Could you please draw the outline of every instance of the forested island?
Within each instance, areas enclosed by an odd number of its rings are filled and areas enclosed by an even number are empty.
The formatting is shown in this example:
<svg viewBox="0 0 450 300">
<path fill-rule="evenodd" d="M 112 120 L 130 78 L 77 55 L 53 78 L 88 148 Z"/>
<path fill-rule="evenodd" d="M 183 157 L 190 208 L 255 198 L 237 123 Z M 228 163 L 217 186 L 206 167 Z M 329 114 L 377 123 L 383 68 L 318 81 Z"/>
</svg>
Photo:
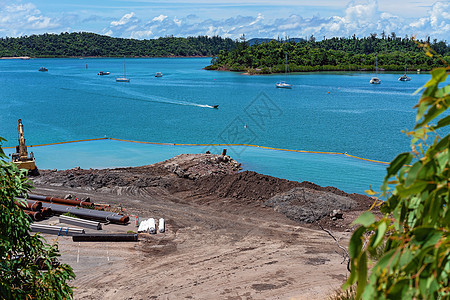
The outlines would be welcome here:
<svg viewBox="0 0 450 300">
<path fill-rule="evenodd" d="M 397 37 L 394 32 L 389 35 L 382 33 L 380 37 L 373 33 L 369 37 L 331 38 L 318 41 L 312 36 L 307 39 L 254 39 L 247 41 L 233 40 L 229 38 L 201 36 L 184 38 L 171 36 L 145 40 L 117 38 L 87 32 L 67 33 L 24 36 L 15 38 L 8 37 L 0 38 L 0 57 L 19 57 L 23 56 L 37 58 L 92 57 L 213 57 L 211 64 L 204 69 L 246 72 L 253 74 L 265 74 L 285 72 L 285 58 L 287 57 L 289 71 L 296 72 L 325 71 L 374 71 L 376 56 L 379 70 L 394 71 L 403 71 L 406 63 L 408 70 L 413 71 L 419 69 L 428 70 L 444 65 L 439 58 L 427 56 L 417 43 L 428 43 L 445 61 L 450 62 L 450 48 L 444 41 L 431 40 L 415 42 L 411 37 Z"/>
<path fill-rule="evenodd" d="M 121 57 L 125 56 L 138 57 L 205 56 L 214 56 L 221 50 L 227 51 L 232 49 L 236 46 L 236 42 L 229 38 L 224 38 L 217 36 L 210 37 L 204 36 L 181 38 L 172 36 L 155 39 L 144 40 L 117 38 L 85 32 L 78 33 L 44 34 L 19 37 L 15 38 L 7 37 L 0 39 L 0 57 L 14 57 L 25 56 L 37 58 L 86 57 Z"/>
<path fill-rule="evenodd" d="M 220 51 L 218 55 L 212 59 L 211 65 L 205 68 L 209 70 L 223 70 L 245 72 L 252 74 L 262 74 L 279 73 L 285 71 L 285 60 L 287 56 L 288 70 L 294 72 L 327 71 L 374 71 L 377 58 L 378 62 L 378 70 L 393 71 L 404 71 L 406 61 L 407 70 L 431 70 L 432 68 L 445 66 L 439 58 L 427 56 L 419 44 L 428 43 L 445 61 L 450 62 L 450 47 L 443 41 L 431 40 L 415 42 L 411 37 L 399 38 L 393 33 L 389 36 L 383 34 L 380 39 L 374 34 L 364 38 L 358 38 L 354 36 L 350 38 L 334 38 L 318 41 L 312 36 L 307 40 L 298 41 L 286 40 L 288 41 L 277 40 L 249 45 L 250 43 L 242 42 L 232 49 Z"/>
</svg>

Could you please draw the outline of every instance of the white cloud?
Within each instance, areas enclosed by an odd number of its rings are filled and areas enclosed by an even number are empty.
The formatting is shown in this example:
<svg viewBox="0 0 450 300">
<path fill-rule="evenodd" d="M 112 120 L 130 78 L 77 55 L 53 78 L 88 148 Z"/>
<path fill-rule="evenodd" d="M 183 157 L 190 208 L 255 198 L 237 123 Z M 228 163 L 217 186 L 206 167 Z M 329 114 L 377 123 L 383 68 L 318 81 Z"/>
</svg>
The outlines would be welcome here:
<svg viewBox="0 0 450 300">
<path fill-rule="evenodd" d="M 450 6 L 448 2 L 437 2 L 430 9 L 427 16 L 413 22 L 390 12 L 379 11 L 378 0 L 359 0 L 349 2 L 342 15 L 337 15 L 329 17 L 323 17 L 315 16 L 308 19 L 294 13 L 286 18 L 267 18 L 261 12 L 254 16 L 244 16 L 238 15 L 230 18 L 220 19 L 200 19 L 194 15 L 189 15 L 183 18 L 175 17 L 171 18 L 162 14 L 148 19 L 151 21 L 140 20 L 128 25 L 128 21 L 135 15 L 127 14 L 119 20 L 111 23 L 124 23 L 125 16 L 130 16 L 121 28 L 108 27 L 104 32 L 112 32 L 112 36 L 143 38 L 153 38 L 166 35 L 183 36 L 210 35 L 208 36 L 219 35 L 224 37 L 239 38 L 244 32 L 247 37 L 306 37 L 313 35 L 320 39 L 324 36 L 328 37 L 337 36 L 349 37 L 354 34 L 361 37 L 374 33 L 380 34 L 383 30 L 387 34 L 394 32 L 399 36 L 418 34 L 419 38 L 429 35 L 439 39 L 446 39 L 450 28 Z"/>
<path fill-rule="evenodd" d="M 177 19 L 177 17 L 174 17 L 173 21 L 176 25 L 177 23 L 177 26 L 181 26 L 182 22 L 182 21 Z"/>
<path fill-rule="evenodd" d="M 246 16 L 245 9 L 240 10 L 241 15 L 234 13 L 232 17 L 227 17 L 228 11 L 225 4 L 223 17 L 204 18 L 203 10 L 183 17 L 179 10 L 173 15 L 154 9 L 155 13 L 150 15 L 140 10 L 123 11 L 120 16 L 97 15 L 88 10 L 79 11 L 78 13 L 62 12 L 55 17 L 44 15 L 32 2 L 6 1 L 0 0 L 0 23 L 0 36 L 15 36 L 36 33 L 70 31 L 84 31 L 88 30 L 115 37 L 145 39 L 168 35 L 180 36 L 217 35 L 225 37 L 238 38 L 244 33 L 248 38 L 257 37 L 307 37 L 313 34 L 317 38 L 337 36 L 349 37 L 354 34 L 360 37 L 384 31 L 388 34 L 394 32 L 399 36 L 412 35 L 417 34 L 420 39 L 429 36 L 440 40 L 449 38 L 450 26 L 450 1 L 439 1 L 422 9 L 421 18 L 410 18 L 406 12 L 408 8 L 400 12 L 400 2 L 389 0 L 351 0 L 338 14 L 341 1 L 321 0 L 316 1 L 296 0 L 282 0 L 284 4 L 293 6 L 327 7 L 333 3 L 334 12 L 323 16 L 318 15 L 308 17 L 299 10 L 287 17 L 280 17 L 276 5 L 272 13 L 266 7 L 258 12 L 258 4 L 272 5 L 272 1 L 243 0 L 243 7 L 249 1 L 257 12 Z M 411 6 L 426 5 L 430 0 L 416 0 Z M 241 0 L 230 0 L 237 6 L 241 5 Z M 93 30 L 88 27 L 95 25 L 104 30 Z M 196 1 L 208 1 L 206 0 L 191 0 Z"/>
<path fill-rule="evenodd" d="M 130 12 L 132 13 L 126 14 L 118 21 L 113 21 L 111 22 L 111 26 L 118 26 L 125 25 L 131 22 L 133 22 L 133 17 L 135 16 L 134 12 Z"/>
<path fill-rule="evenodd" d="M 416 21 L 409 24 L 409 26 L 420 32 L 428 33 L 429 36 L 435 37 L 440 35 L 449 38 L 450 26 L 450 2 L 436 2 L 431 8 L 428 13 L 429 15 Z"/>
<path fill-rule="evenodd" d="M 0 36 L 19 36 L 25 34 L 39 33 L 43 31 L 48 32 L 60 26 L 58 20 L 54 20 L 44 15 L 38 10 L 34 4 L 30 3 L 11 3 L 9 4 L 0 6 Z"/>
<path fill-rule="evenodd" d="M 162 22 L 168 17 L 166 16 L 161 14 L 160 16 L 156 17 L 154 17 L 152 21 L 158 21 Z"/>
</svg>

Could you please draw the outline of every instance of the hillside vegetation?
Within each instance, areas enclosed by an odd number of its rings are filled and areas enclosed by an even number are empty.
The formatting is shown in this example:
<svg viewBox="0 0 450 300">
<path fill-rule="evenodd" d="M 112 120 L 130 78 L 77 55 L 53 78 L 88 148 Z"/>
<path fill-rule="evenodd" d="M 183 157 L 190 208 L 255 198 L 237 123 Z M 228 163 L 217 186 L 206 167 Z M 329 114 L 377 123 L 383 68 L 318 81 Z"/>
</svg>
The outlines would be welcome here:
<svg viewBox="0 0 450 300">
<path fill-rule="evenodd" d="M 110 57 L 130 56 L 139 57 L 193 56 L 212 56 L 218 54 L 220 50 L 230 50 L 235 47 L 236 42 L 228 38 L 223 38 L 216 36 L 211 37 L 203 36 L 183 38 L 175 37 L 162 37 L 157 39 L 143 40 L 116 38 L 91 33 L 82 32 L 78 33 L 47 34 L 26 36 L 15 38 L 0 38 L 0 57 L 28 56 L 31 57 L 75 57 L 87 56 Z"/>
<path fill-rule="evenodd" d="M 405 67 L 405 60 L 409 71 L 418 69 L 427 70 L 443 66 L 442 61 L 434 57 L 427 56 L 412 38 L 398 38 L 394 34 L 378 38 L 375 33 L 369 37 L 363 38 L 334 38 L 317 41 L 312 36 L 308 41 L 304 40 L 299 42 L 290 41 L 286 42 L 272 40 L 272 41 L 249 46 L 246 42 L 239 43 L 234 49 L 223 50 L 212 60 L 211 65 L 205 68 L 212 70 L 246 71 L 252 74 L 264 74 L 284 72 L 285 68 L 285 57 L 287 56 L 289 70 L 294 72 L 325 71 L 374 71 L 376 59 L 378 55 L 378 70 L 395 71 L 403 71 Z M 450 61 L 450 47 L 444 42 L 428 41 L 431 47 L 447 61 Z"/>
</svg>

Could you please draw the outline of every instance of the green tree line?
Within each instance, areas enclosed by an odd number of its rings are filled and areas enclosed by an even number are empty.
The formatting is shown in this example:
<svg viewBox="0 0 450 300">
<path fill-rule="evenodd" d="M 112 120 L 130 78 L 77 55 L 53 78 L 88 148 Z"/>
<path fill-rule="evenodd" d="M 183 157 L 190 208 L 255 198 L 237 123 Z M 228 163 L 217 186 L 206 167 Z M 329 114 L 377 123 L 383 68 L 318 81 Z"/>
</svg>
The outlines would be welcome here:
<svg viewBox="0 0 450 300">
<path fill-rule="evenodd" d="M 427 70 L 443 66 L 442 61 L 434 57 L 427 56 L 417 45 L 413 39 L 408 37 L 402 38 L 396 37 L 393 32 L 390 36 L 384 34 L 381 39 L 372 34 L 368 37 L 362 38 L 353 37 L 349 38 L 334 38 L 318 41 L 312 36 L 307 40 L 297 42 L 289 41 L 285 42 L 274 40 L 249 46 L 244 42 L 238 44 L 235 48 L 221 51 L 212 59 L 211 64 L 207 69 L 214 70 L 246 71 L 250 73 L 261 74 L 285 72 L 285 59 L 286 55 L 289 70 L 295 72 L 324 71 L 374 71 L 377 58 L 379 70 L 394 71 L 403 71 L 405 67 L 405 59 L 407 70 L 414 70 L 418 69 Z M 426 40 L 419 43 L 428 43 L 440 55 L 447 61 L 450 61 L 450 47 L 444 42 Z"/>
<path fill-rule="evenodd" d="M 186 56 L 212 56 L 218 54 L 220 50 L 230 50 L 235 47 L 236 42 L 229 38 L 201 36 L 183 38 L 170 36 L 156 39 L 142 40 L 133 39 L 115 38 L 107 36 L 84 32 L 76 33 L 66 33 L 57 34 L 47 34 L 24 36 L 15 38 L 7 37 L 0 39 L 0 57 L 28 56 L 31 57 L 79 57 L 83 56 L 116 57 L 124 56 L 145 57 Z"/>
</svg>

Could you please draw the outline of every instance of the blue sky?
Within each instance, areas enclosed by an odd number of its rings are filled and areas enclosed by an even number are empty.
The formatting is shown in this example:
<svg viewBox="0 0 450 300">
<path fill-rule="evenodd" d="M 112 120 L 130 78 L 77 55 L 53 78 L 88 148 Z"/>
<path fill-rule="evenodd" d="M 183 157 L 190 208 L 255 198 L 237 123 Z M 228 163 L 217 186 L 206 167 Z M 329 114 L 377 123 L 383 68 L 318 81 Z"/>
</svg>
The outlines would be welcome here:
<svg viewBox="0 0 450 300">
<path fill-rule="evenodd" d="M 115 0 L 78 0 L 74 1 L 60 0 L 22 0 L 0 0 L 0 37 L 12 37 L 35 34 L 85 31 L 117 37 L 147 39 L 170 35 L 178 36 L 217 35 L 224 37 L 238 38 L 244 33 L 248 38 L 259 37 L 306 37 L 313 35 L 318 38 L 328 37 L 368 36 L 370 32 L 380 35 L 383 30 L 389 34 L 394 31 L 400 37 L 416 35 L 420 38 L 429 37 L 450 41 L 450 1 L 412 0 L 353 0 L 230 0 L 226 1 L 186 0 L 164 0 L 160 1 L 144 0 L 125 1 Z"/>
</svg>

